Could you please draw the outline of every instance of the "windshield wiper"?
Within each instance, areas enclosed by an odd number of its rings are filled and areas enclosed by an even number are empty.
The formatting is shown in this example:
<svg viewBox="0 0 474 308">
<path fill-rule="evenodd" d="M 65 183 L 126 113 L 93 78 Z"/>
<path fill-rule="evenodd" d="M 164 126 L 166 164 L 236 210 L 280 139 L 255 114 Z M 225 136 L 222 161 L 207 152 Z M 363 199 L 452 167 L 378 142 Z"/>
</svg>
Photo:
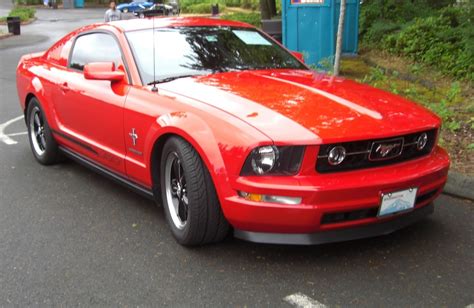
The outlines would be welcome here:
<svg viewBox="0 0 474 308">
<path fill-rule="evenodd" d="M 187 74 L 189 75 L 184 75 L 172 76 L 160 79 L 158 79 L 154 81 L 148 83 L 147 85 L 153 85 L 168 82 L 178 79 L 183 78 L 191 77 L 196 76 L 200 76 L 197 74 Z"/>
</svg>

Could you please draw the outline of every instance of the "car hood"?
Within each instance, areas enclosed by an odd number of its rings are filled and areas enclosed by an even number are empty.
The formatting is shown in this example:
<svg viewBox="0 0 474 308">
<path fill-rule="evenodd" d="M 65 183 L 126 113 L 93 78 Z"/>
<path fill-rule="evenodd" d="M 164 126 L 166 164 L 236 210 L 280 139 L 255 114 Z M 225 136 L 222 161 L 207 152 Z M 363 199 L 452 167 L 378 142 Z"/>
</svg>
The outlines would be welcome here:
<svg viewBox="0 0 474 308">
<path fill-rule="evenodd" d="M 264 133 L 276 142 L 283 142 L 313 144 L 388 137 L 430 128 L 438 127 L 441 123 L 438 117 L 424 108 L 403 98 L 375 88 L 346 79 L 329 76 L 311 71 L 301 70 L 266 70 L 262 71 L 229 72 L 198 77 L 181 79 L 161 85 L 160 87 L 187 97 L 195 99 L 234 115 Z"/>
</svg>

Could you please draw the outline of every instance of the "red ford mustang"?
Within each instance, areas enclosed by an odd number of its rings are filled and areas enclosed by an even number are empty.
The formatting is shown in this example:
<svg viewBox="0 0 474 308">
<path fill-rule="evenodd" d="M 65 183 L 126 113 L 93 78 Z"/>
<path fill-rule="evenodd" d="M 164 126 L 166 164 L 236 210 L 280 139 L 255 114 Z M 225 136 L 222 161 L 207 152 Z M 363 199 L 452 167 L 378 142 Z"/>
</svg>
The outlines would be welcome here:
<svg viewBox="0 0 474 308">
<path fill-rule="evenodd" d="M 17 84 L 21 107 L 24 111 L 31 147 L 36 160 L 45 165 L 56 163 L 66 155 L 154 199 L 163 205 L 171 231 L 180 244 L 196 245 L 221 241 L 232 227 L 235 237 L 255 242 L 297 244 L 314 244 L 354 239 L 390 233 L 433 213 L 433 200 L 440 194 L 447 178 L 449 159 L 445 151 L 436 144 L 441 120 L 429 111 L 400 97 L 348 80 L 327 76 L 308 69 L 297 54 L 288 51 L 264 34 L 247 24 L 213 19 L 189 18 L 157 18 L 153 24 L 152 19 L 121 21 L 87 26 L 69 34 L 44 52 L 23 56 L 17 68 Z"/>
</svg>

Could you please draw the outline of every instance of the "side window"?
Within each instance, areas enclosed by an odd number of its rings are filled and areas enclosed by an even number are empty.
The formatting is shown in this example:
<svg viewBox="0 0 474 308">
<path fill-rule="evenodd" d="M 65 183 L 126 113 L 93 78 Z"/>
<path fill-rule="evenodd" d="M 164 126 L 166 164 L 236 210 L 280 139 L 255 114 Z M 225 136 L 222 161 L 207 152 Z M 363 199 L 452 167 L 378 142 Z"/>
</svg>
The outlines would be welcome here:
<svg viewBox="0 0 474 308">
<path fill-rule="evenodd" d="M 69 67 L 80 70 L 83 70 L 85 64 L 96 62 L 114 62 L 116 66 L 122 64 L 122 57 L 120 48 L 117 42 L 111 35 L 103 33 L 94 33 L 83 35 L 77 38 L 73 48 L 70 60 Z"/>
</svg>

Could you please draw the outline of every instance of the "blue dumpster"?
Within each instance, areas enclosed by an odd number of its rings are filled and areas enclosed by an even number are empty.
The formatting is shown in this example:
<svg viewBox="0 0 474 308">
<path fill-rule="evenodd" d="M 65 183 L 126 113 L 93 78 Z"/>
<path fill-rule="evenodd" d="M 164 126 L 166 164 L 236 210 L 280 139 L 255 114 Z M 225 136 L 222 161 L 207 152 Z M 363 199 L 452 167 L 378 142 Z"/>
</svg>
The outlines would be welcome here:
<svg viewBox="0 0 474 308">
<path fill-rule="evenodd" d="M 77 8 L 84 8 L 84 0 L 74 0 L 74 7 Z"/>
<path fill-rule="evenodd" d="M 288 49 L 302 52 L 305 56 L 306 63 L 311 64 L 318 64 L 321 60 L 326 59 L 332 61 L 335 53 L 336 39 L 340 7 L 340 0 L 282 0 L 282 29 L 283 43 Z M 354 54 L 358 52 L 358 36 L 359 0 L 347 0 L 342 53 Z"/>
</svg>

